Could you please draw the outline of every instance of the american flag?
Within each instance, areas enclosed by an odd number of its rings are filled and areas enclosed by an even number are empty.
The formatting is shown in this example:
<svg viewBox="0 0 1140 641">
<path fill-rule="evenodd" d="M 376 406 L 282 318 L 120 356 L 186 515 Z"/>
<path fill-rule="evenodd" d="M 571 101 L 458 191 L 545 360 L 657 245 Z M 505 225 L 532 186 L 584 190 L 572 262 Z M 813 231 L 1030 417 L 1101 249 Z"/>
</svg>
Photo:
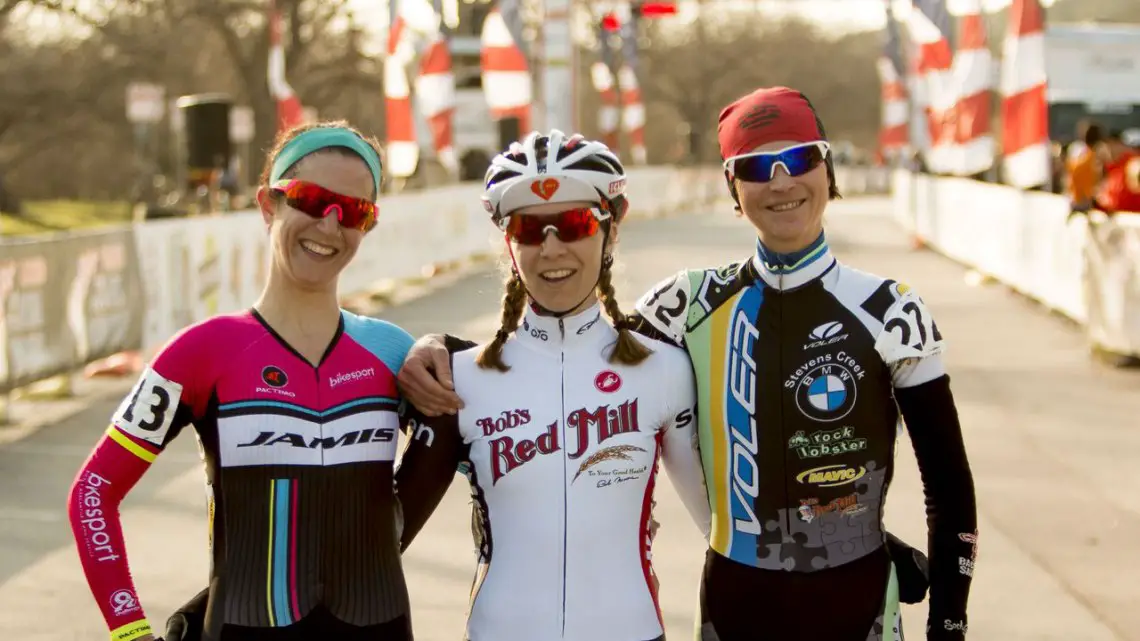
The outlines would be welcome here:
<svg viewBox="0 0 1140 641">
<path fill-rule="evenodd" d="M 882 93 L 882 118 L 880 136 L 880 149 L 884 154 L 897 153 L 909 143 L 908 126 L 908 100 L 904 80 L 906 76 L 900 31 L 898 23 L 891 8 L 891 0 L 884 0 L 886 5 L 887 19 L 883 50 L 878 63 L 878 69 L 881 81 Z"/>
<path fill-rule="evenodd" d="M 1004 182 L 1024 188 L 1048 184 L 1051 176 L 1046 90 L 1047 86 L 1044 39 L 1045 13 L 1038 0 L 1013 0 L 1009 13 L 1007 34 L 1003 47 L 1003 64 L 1001 78 L 1003 132 L 1002 137 Z"/>
</svg>

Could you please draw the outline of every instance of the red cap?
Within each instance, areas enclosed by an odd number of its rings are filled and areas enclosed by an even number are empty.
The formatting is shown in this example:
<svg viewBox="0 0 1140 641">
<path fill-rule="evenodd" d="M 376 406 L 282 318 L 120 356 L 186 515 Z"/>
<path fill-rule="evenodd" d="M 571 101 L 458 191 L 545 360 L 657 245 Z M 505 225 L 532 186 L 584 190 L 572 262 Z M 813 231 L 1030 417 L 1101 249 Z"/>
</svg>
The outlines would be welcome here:
<svg viewBox="0 0 1140 641">
<path fill-rule="evenodd" d="M 785 87 L 769 87 L 759 89 L 737 100 L 725 108 L 720 114 L 718 128 L 718 138 L 722 159 L 749 153 L 759 147 L 772 141 L 785 140 L 800 142 L 812 142 L 826 139 L 817 124 L 815 111 L 805 97 L 798 91 Z"/>
</svg>

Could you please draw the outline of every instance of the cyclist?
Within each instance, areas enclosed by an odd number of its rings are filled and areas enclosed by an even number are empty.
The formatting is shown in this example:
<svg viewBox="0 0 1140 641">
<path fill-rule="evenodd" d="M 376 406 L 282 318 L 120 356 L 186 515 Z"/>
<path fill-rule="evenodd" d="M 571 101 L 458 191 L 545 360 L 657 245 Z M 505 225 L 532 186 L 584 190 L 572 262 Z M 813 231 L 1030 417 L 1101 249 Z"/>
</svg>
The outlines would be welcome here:
<svg viewBox="0 0 1140 641">
<path fill-rule="evenodd" d="M 268 232 L 272 259 L 266 286 L 251 310 L 209 318 L 182 331 L 163 347 L 114 414 L 110 426 L 77 475 L 69 497 L 70 518 L 84 572 L 115 641 L 135 641 L 155 638 L 131 579 L 118 512 L 120 502 L 172 440 L 191 423 L 200 442 L 206 470 L 211 557 L 209 588 L 202 596 L 205 639 L 291 641 L 312 638 L 411 640 L 408 597 L 400 562 L 400 535 L 392 477 L 399 425 L 395 376 L 413 339 L 406 331 L 384 321 L 360 317 L 338 308 L 337 280 L 376 221 L 382 167 L 377 143 L 340 121 L 296 128 L 282 134 L 268 159 L 257 199 Z"/>
<path fill-rule="evenodd" d="M 431 430 L 431 445 L 405 455 L 400 470 L 447 488 L 444 472 L 460 466 L 469 480 L 473 502 L 473 530 L 479 554 L 465 639 L 643 641 L 663 638 L 664 631 L 650 555 L 653 534 L 652 505 L 659 457 L 692 517 L 707 536 L 709 513 L 696 446 L 693 373 L 685 353 L 676 347 L 628 331 L 611 283 L 614 247 L 627 206 L 625 172 L 619 160 L 604 144 L 553 130 L 546 135 L 534 132 L 494 159 L 486 175 L 484 202 L 494 223 L 505 233 L 509 272 L 502 301 L 501 324 L 492 341 L 482 346 L 452 338 L 448 340 L 457 389 L 471 402 L 458 414 L 418 419 L 416 430 Z"/>
<path fill-rule="evenodd" d="M 637 332 L 685 347 L 697 375 L 700 449 L 712 515 L 712 531 L 702 579 L 699 636 L 703 641 L 736 641 L 756 639 L 852 641 L 901 640 L 900 581 L 916 562 L 905 546 L 890 544 L 882 523 L 900 411 L 914 445 L 926 496 L 930 557 L 928 639 L 962 639 L 967 629 L 966 606 L 976 553 L 976 510 L 973 484 L 949 381 L 941 357 L 943 339 L 922 299 L 905 284 L 855 270 L 834 259 L 821 225 L 828 200 L 839 197 L 823 125 L 808 99 L 794 89 L 762 88 L 734 102 L 721 112 L 718 135 L 728 186 L 738 213 L 755 227 L 758 238 L 752 257 L 715 269 L 685 270 L 663 281 L 640 300 L 630 321 Z M 413 347 L 400 374 L 401 390 L 425 414 L 446 414 L 474 400 L 453 387 L 440 336 L 427 336 Z"/>
</svg>

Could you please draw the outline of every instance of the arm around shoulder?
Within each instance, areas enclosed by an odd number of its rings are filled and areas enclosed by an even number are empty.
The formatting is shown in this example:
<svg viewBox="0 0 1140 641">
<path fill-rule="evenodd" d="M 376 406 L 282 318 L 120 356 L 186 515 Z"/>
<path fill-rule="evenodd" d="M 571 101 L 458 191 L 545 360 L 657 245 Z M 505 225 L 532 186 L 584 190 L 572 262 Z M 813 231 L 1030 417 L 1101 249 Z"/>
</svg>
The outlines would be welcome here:
<svg viewBox="0 0 1140 641">
<path fill-rule="evenodd" d="M 416 408 L 412 403 L 405 400 L 401 407 L 402 422 L 410 440 L 396 472 L 396 490 L 402 517 L 401 536 L 401 549 L 406 549 L 430 517 L 446 493 L 456 474 L 463 448 L 463 443 L 458 424 L 458 414 L 444 414 L 440 416 L 429 416 Z M 467 348 L 470 342 L 450 337 L 448 360 L 450 365 L 450 354 Z"/>
</svg>

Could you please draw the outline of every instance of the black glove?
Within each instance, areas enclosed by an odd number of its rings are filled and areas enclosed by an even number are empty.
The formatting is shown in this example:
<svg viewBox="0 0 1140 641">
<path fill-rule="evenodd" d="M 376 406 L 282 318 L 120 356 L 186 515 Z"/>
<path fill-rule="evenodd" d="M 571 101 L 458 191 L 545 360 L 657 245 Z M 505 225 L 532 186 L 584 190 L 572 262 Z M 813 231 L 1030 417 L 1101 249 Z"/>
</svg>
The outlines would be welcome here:
<svg viewBox="0 0 1140 641">
<path fill-rule="evenodd" d="M 169 641 L 201 641 L 204 628 L 204 623 L 208 602 L 209 588 L 206 588 L 194 597 L 169 617 L 166 623 L 165 639 Z"/>
<path fill-rule="evenodd" d="M 929 564 L 926 555 L 919 550 L 912 547 L 888 532 L 887 537 L 888 552 L 894 565 L 899 587 L 899 599 L 902 603 L 913 604 L 921 603 L 925 599 L 929 586 Z"/>
</svg>

